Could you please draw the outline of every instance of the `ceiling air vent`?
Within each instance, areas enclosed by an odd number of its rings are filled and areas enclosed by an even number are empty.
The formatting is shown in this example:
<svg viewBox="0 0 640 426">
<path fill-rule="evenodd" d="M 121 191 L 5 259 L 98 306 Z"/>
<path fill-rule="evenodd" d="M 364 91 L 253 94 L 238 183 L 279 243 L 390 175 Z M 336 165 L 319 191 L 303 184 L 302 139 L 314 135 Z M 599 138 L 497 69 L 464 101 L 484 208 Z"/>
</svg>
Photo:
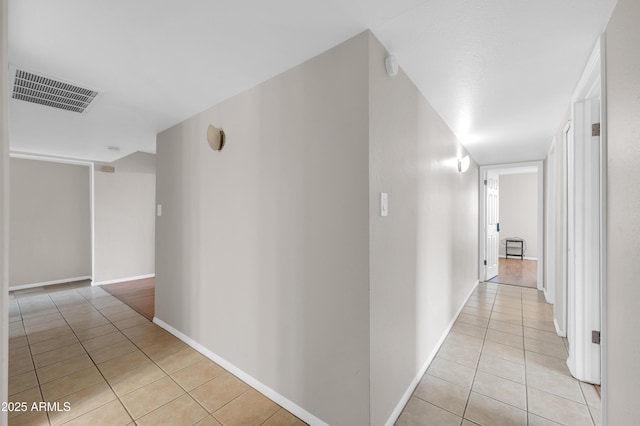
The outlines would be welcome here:
<svg viewBox="0 0 640 426">
<path fill-rule="evenodd" d="M 61 81 L 17 69 L 15 75 L 12 98 L 20 100 L 65 110 L 80 113 L 84 113 L 85 110 L 98 94 L 98 92 Z"/>
</svg>

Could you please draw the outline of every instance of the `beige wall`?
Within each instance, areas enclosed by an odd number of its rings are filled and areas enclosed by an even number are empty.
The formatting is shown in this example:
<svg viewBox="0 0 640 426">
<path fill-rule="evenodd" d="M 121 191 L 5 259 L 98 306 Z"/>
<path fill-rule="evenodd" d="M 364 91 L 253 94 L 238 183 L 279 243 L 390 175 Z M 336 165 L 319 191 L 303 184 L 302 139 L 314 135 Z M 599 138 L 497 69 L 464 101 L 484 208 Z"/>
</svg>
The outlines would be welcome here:
<svg viewBox="0 0 640 426">
<path fill-rule="evenodd" d="M 158 137 L 157 201 L 164 210 L 156 229 L 156 316 L 330 425 L 385 424 L 434 349 L 477 280 L 478 170 L 475 162 L 466 174 L 458 174 L 456 157 L 465 150 L 403 72 L 391 79 L 384 73 L 385 48 L 368 31 L 283 74 L 161 133 Z M 209 123 L 223 127 L 229 143 L 221 153 L 210 151 L 204 138 Z M 389 193 L 389 217 L 379 217 L 379 192 Z"/>
<path fill-rule="evenodd" d="M 368 80 L 368 35 L 364 33 L 319 56 L 159 134 L 157 149 L 157 202 L 162 205 L 163 215 L 156 220 L 156 316 L 330 425 L 365 425 L 369 423 L 369 303 Z M 228 145 L 220 152 L 211 151 L 206 142 L 206 130 L 210 123 L 224 128 Z"/>
<path fill-rule="evenodd" d="M 91 276 L 90 168 L 86 166 L 15 158 L 10 159 L 10 272 L 9 279 L 10 287 Z"/>
<path fill-rule="evenodd" d="M 606 321 L 603 336 L 607 356 L 605 361 L 606 381 L 602 386 L 606 396 L 605 404 L 606 424 L 612 426 L 638 423 L 637 403 L 640 392 L 640 336 L 637 318 L 640 305 L 640 286 L 637 281 L 640 276 L 640 263 L 637 258 L 640 248 L 640 175 L 638 168 L 640 161 L 640 53 L 640 2 L 633 0 L 619 0 L 606 30 L 606 56 L 608 121 L 607 202 L 607 260 Z"/>
<path fill-rule="evenodd" d="M 8 130 L 8 59 L 7 36 L 7 0 L 0 0 L 0 178 L 0 303 L 0 401 L 8 401 L 8 322 L 8 233 L 8 223 L 9 169 L 8 165 L 9 161 L 8 154 L 9 145 Z M 7 425 L 7 413 L 0 410 L 0 425 Z"/>
<path fill-rule="evenodd" d="M 97 166 L 94 174 L 94 198 L 95 260 L 93 281 L 98 284 L 155 274 L 155 155 L 138 152 L 130 155 L 111 164 L 115 169 L 115 173 L 100 172 Z"/>
<path fill-rule="evenodd" d="M 387 75 L 384 66 L 385 50 L 374 36 L 370 34 L 369 83 L 370 128 L 369 171 L 371 348 L 371 425 L 384 424 L 433 350 L 460 307 L 477 281 L 478 235 L 478 169 L 475 162 L 464 175 L 457 172 L 457 153 L 466 154 L 456 138 L 402 70 L 393 78 Z M 389 199 L 389 217 L 379 216 L 379 192 L 387 192 Z"/>
<path fill-rule="evenodd" d="M 525 173 L 523 174 L 504 174 L 499 177 L 500 192 L 499 209 L 501 230 L 500 235 L 501 240 L 499 252 L 502 257 L 505 253 L 505 246 L 502 242 L 507 237 L 519 237 L 524 239 L 526 243 L 526 251 L 525 256 L 531 258 L 538 258 L 538 173 Z"/>
</svg>

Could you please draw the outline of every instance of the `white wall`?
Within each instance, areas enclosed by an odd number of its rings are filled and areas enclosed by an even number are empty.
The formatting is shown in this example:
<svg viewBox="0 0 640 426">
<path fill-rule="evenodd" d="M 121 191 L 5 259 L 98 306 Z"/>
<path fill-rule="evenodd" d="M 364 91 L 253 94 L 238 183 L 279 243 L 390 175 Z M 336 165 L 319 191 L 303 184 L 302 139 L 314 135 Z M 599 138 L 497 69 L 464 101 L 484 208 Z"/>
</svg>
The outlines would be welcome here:
<svg viewBox="0 0 640 426">
<path fill-rule="evenodd" d="M 16 158 L 10 158 L 10 266 L 9 282 L 11 287 L 18 286 L 91 277 L 90 167 L 86 166 Z"/>
<path fill-rule="evenodd" d="M 371 425 L 385 424 L 440 339 L 478 279 L 478 168 L 475 162 L 464 175 L 457 172 L 457 156 L 467 154 L 451 131 L 419 92 L 402 70 L 393 79 L 387 75 L 384 66 L 385 50 L 374 36 L 370 34 L 369 83 L 370 128 L 369 169 L 370 259 L 371 383 Z M 389 193 L 389 217 L 379 216 L 379 192 Z"/>
<path fill-rule="evenodd" d="M 159 134 L 157 148 L 157 202 L 162 205 L 163 215 L 156 220 L 156 317 L 196 341 L 315 416 L 332 425 L 369 425 L 369 277 L 368 36 L 365 32 L 323 54 Z M 213 152 L 206 143 L 206 133 L 209 123 L 224 128 L 228 143 L 222 152 Z"/>
<path fill-rule="evenodd" d="M 499 177 L 500 192 L 499 197 L 499 216 L 501 229 L 500 234 L 500 256 L 505 257 L 505 245 L 501 242 L 507 237 L 519 237 L 524 239 L 526 243 L 525 257 L 538 259 L 537 229 L 538 213 L 538 178 L 537 173 L 525 173 L 523 174 L 504 174 Z"/>
<path fill-rule="evenodd" d="M 151 275 L 155 274 L 155 155 L 137 152 L 110 164 L 115 167 L 115 173 L 101 172 L 99 165 L 94 169 L 94 198 L 95 260 L 93 282 L 97 284 Z"/>
<path fill-rule="evenodd" d="M 640 25 L 640 2 L 633 0 L 619 0 L 606 30 L 606 56 L 608 125 L 607 198 L 607 228 L 606 327 L 603 331 L 603 338 L 606 349 L 605 369 L 606 373 L 604 384 L 606 424 L 610 426 L 638 423 L 637 403 L 640 392 L 640 334 L 638 330 L 638 310 L 640 306 L 640 286 L 637 281 L 640 276 L 640 263 L 637 256 L 640 251 L 640 174 L 638 167 L 640 163 L 640 101 Z"/>
<path fill-rule="evenodd" d="M 8 401 L 8 325 L 9 321 L 8 316 L 8 232 L 9 226 L 8 222 L 9 172 L 9 159 L 8 152 L 9 148 L 8 127 L 8 61 L 7 32 L 8 23 L 7 12 L 7 0 L 0 0 L 0 177 L 0 304 L 0 401 Z M 0 425 L 5 426 L 7 422 L 7 413 L 0 410 Z"/>
<path fill-rule="evenodd" d="M 570 118 L 571 110 L 569 106 L 555 135 L 555 176 L 556 180 L 555 191 L 555 203 L 556 209 L 554 217 L 555 221 L 555 240 L 546 240 L 545 244 L 555 244 L 555 259 L 548 259 L 549 262 L 554 262 L 554 281 L 555 285 L 553 301 L 554 319 L 557 330 L 564 336 L 566 333 L 566 323 L 565 319 L 566 311 L 566 307 L 565 258 L 566 249 L 565 245 L 564 236 L 566 232 L 565 228 L 566 204 L 565 185 L 566 161 L 566 149 L 564 137 L 564 130 Z M 545 167 L 545 175 L 548 179 L 548 171 Z M 548 194 L 548 188 L 545 187 L 545 194 Z M 548 208 L 547 204 L 544 209 Z"/>
</svg>

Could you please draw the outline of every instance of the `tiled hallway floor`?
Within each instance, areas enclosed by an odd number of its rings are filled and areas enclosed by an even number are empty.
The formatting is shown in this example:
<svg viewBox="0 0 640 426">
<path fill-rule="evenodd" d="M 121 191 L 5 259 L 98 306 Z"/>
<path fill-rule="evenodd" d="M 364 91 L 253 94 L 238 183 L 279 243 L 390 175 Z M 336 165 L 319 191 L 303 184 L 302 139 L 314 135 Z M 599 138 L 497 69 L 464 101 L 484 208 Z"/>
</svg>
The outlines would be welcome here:
<svg viewBox="0 0 640 426">
<path fill-rule="evenodd" d="M 32 291 L 21 291 L 10 294 L 9 394 L 11 402 L 26 402 L 30 408 L 33 402 L 59 402 L 59 411 L 13 411 L 9 413 L 9 425 L 106 425 L 113 426 L 133 424 L 148 425 L 304 425 L 300 420 L 170 334 L 149 321 L 99 287 L 91 287 L 85 284 L 58 286 Z M 70 403 L 70 411 L 65 411 L 64 402 Z"/>
<path fill-rule="evenodd" d="M 10 298 L 9 395 L 12 402 L 60 402 L 60 411 L 9 412 L 9 425 L 126 425 L 135 423 L 141 425 L 300 425 L 304 423 L 205 357 L 154 324 L 100 288 L 84 283 L 13 293 Z M 571 378 L 565 363 L 567 353 L 565 342 L 554 333 L 551 306 L 545 303 L 542 294 L 534 289 L 482 282 L 474 292 L 397 422 L 398 426 L 415 425 L 580 425 L 599 425 L 600 399 L 594 387 Z M 65 412 L 63 402 L 70 402 L 71 410 Z"/>
<path fill-rule="evenodd" d="M 502 426 L 507 425 L 600 425 L 600 398 L 594 386 L 580 382 L 571 377 L 566 365 L 567 351 L 564 340 L 556 335 L 553 325 L 551 305 L 546 304 L 542 293 L 534 289 L 490 283 L 481 283 L 472 295 L 397 422 L 397 426 L 422 425 Z"/>
</svg>

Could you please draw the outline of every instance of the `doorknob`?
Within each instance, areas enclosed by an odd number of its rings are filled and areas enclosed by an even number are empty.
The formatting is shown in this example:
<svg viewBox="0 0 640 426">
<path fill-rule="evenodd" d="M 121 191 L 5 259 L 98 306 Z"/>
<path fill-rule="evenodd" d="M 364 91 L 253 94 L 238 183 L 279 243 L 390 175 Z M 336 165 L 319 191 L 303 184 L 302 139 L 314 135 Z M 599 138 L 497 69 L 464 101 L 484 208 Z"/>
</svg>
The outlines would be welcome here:
<svg viewBox="0 0 640 426">
<path fill-rule="evenodd" d="M 500 223 L 495 224 L 497 225 L 497 232 L 500 232 Z"/>
</svg>

